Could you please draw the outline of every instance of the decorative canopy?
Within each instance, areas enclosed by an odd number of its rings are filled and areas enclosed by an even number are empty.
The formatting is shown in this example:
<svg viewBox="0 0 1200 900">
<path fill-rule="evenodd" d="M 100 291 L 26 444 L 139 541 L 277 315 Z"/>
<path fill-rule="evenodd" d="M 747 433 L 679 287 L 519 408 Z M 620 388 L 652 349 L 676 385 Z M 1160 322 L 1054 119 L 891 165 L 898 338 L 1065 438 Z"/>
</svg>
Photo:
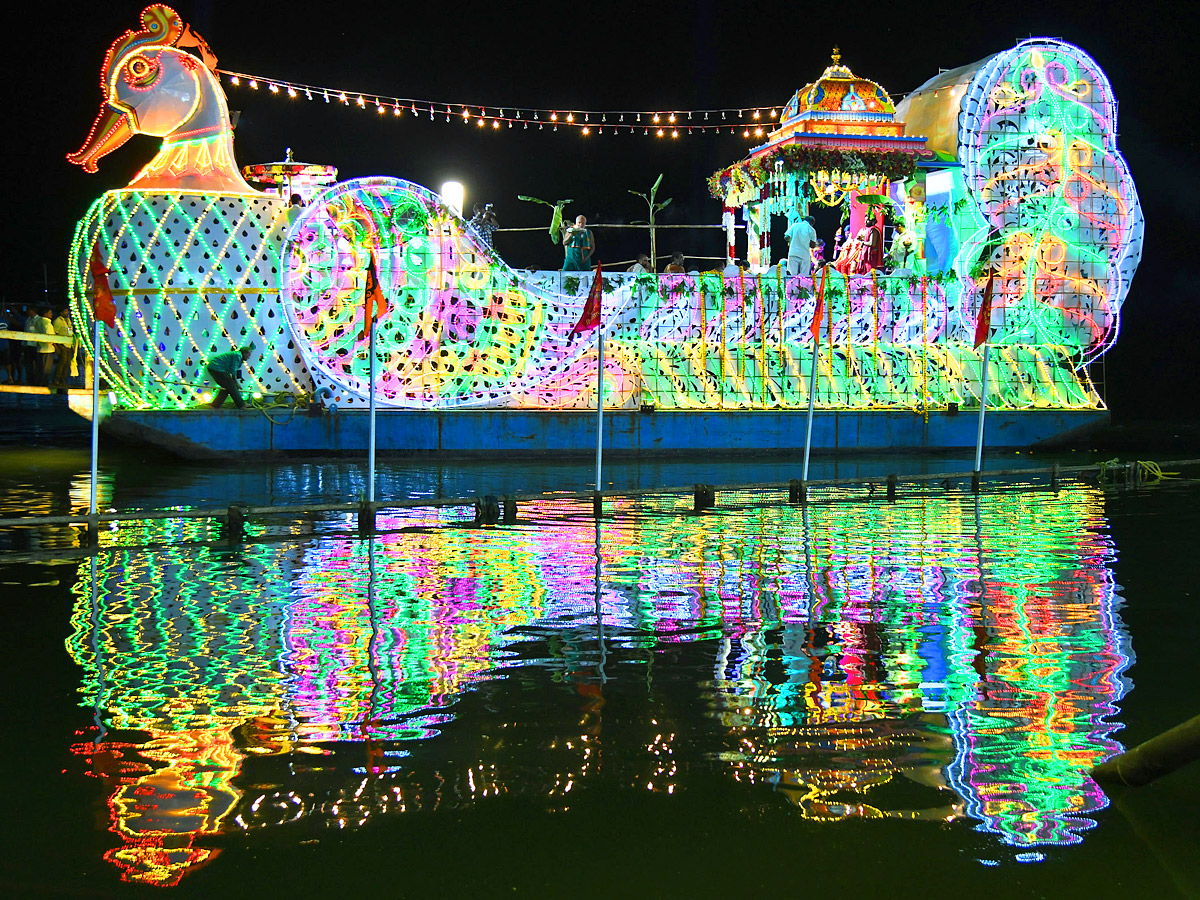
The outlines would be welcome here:
<svg viewBox="0 0 1200 900">
<path fill-rule="evenodd" d="M 849 124 L 892 122 L 895 105 L 886 91 L 875 82 L 856 76 L 848 67 L 840 65 L 840 53 L 835 46 L 832 57 L 833 64 L 826 68 L 820 78 L 797 91 L 784 109 L 780 117 L 780 131 L 823 132 Z M 891 129 L 885 129 L 887 133 L 898 133 Z"/>
<path fill-rule="evenodd" d="M 840 63 L 841 55 L 835 46 L 830 64 L 818 79 L 797 91 L 780 114 L 780 123 L 763 144 L 752 149 L 746 159 L 715 174 L 709 180 L 710 193 L 731 207 L 782 196 L 786 206 L 794 197 L 797 185 L 770 185 L 771 179 L 792 182 L 810 180 L 812 198 L 836 204 L 848 193 L 871 184 L 908 178 L 925 154 L 925 139 L 904 135 L 904 123 L 895 119 L 894 104 L 885 90 L 874 82 L 856 75 Z"/>
<path fill-rule="evenodd" d="M 337 168 L 329 165 L 298 162 L 293 159 L 292 149 L 288 147 L 283 161 L 248 165 L 242 168 L 242 172 L 248 181 L 270 192 L 312 194 L 324 187 L 334 184 L 337 180 Z"/>
</svg>

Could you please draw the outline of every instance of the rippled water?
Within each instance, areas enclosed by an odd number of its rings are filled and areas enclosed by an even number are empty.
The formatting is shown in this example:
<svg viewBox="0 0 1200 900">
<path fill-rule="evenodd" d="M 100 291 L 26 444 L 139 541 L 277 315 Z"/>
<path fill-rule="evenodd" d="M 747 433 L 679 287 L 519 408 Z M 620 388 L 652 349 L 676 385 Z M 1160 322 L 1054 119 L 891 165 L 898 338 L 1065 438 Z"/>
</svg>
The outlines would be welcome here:
<svg viewBox="0 0 1200 900">
<path fill-rule="evenodd" d="M 1128 701 L 1148 689 L 1156 711 L 1135 728 L 1139 740 L 1195 713 L 1171 669 L 1173 628 L 1200 620 L 1190 605 L 1140 634 L 1126 623 L 1134 603 L 1163 604 L 1172 564 L 1198 532 L 1200 491 L 1189 485 L 1133 494 L 1070 482 L 1057 492 L 1021 486 L 978 496 L 931 486 L 888 504 L 860 489 L 824 490 L 806 507 L 787 506 L 776 493 L 723 493 L 716 509 L 693 515 L 690 496 L 657 495 L 612 501 L 598 523 L 587 505 L 549 499 L 523 506 L 517 526 L 470 528 L 463 512 L 426 509 L 379 517 L 387 533 L 366 541 L 335 532 L 342 520 L 255 526 L 252 541 L 231 547 L 206 523 L 133 524 L 105 534 L 97 556 L 0 564 L 32 633 L 59 633 L 70 656 L 40 661 L 50 674 L 34 700 L 18 701 L 15 724 L 63 773 L 36 788 L 40 817 L 60 823 L 68 864 L 48 874 L 46 845 L 4 871 L 29 892 L 85 885 L 115 896 L 144 884 L 200 896 L 273 889 L 297 897 L 353 888 L 399 895 L 740 896 L 838 886 L 913 897 L 950 884 L 1028 896 L 1188 895 L 1191 873 L 1134 807 L 1117 812 L 1086 770 L 1121 748 Z M 1196 775 L 1181 773 L 1144 795 L 1182 804 L 1200 797 Z M 1116 584 L 1126 549 L 1143 567 L 1125 572 L 1145 592 L 1131 599 Z M 1200 830 L 1171 806 L 1173 836 L 1194 842 Z M 36 636 L 25 657 L 24 684 L 38 651 Z M 1134 689 L 1149 653 L 1148 686 Z"/>
</svg>

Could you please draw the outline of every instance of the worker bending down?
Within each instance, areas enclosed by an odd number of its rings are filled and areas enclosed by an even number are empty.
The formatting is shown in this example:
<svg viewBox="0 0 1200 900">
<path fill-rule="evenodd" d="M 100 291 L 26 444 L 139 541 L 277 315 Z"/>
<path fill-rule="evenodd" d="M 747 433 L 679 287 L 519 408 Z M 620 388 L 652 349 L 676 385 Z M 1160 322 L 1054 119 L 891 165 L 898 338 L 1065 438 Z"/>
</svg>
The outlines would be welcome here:
<svg viewBox="0 0 1200 900">
<path fill-rule="evenodd" d="M 246 346 L 240 349 L 216 354 L 208 360 L 206 371 L 220 389 L 212 403 L 213 408 L 221 408 L 226 396 L 231 396 L 237 408 L 244 408 L 244 403 L 238 381 L 238 375 L 242 365 L 251 355 L 252 347 Z"/>
</svg>

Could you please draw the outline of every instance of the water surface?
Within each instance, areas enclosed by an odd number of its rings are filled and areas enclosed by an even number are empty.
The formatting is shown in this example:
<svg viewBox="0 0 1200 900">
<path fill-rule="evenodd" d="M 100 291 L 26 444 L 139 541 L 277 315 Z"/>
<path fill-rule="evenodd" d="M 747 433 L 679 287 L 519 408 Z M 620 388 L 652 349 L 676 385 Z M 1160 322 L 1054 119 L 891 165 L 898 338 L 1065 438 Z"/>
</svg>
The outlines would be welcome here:
<svg viewBox="0 0 1200 900">
<path fill-rule="evenodd" d="M 598 524 L 588 505 L 552 499 L 524 504 L 517 526 L 471 528 L 464 511 L 424 509 L 379 516 L 385 534 L 361 541 L 338 518 L 253 525 L 251 541 L 233 546 L 206 522 L 135 523 L 104 533 L 99 554 L 80 556 L 69 528 L 12 538 L 0 574 L 19 634 L 5 657 L 11 791 L 3 881 L 25 895 L 145 896 L 149 886 L 183 897 L 279 892 L 303 897 L 368 890 L 394 896 L 748 896 L 751 892 L 878 891 L 905 897 L 952 889 L 1018 896 L 1192 896 L 1200 883 L 1187 846 L 1196 842 L 1200 775 L 1187 769 L 1114 803 L 1085 773 L 1112 753 L 1192 715 L 1186 636 L 1200 624 L 1189 574 L 1200 493 L 1190 482 L 1125 493 L 1069 481 L 1056 493 L 1029 484 L 979 495 L 930 485 L 889 504 L 858 489 L 823 490 L 804 508 L 766 492 L 723 493 L 716 509 L 693 515 L 690 495 L 613 499 Z M 345 462 L 223 472 L 162 462 L 114 464 L 102 473 L 107 501 L 119 506 L 203 502 L 207 493 L 237 487 L 243 503 L 343 492 L 358 470 Z M 75 509 L 88 488 L 75 464 L 46 452 L 7 470 L 6 508 Z M 386 474 L 407 492 L 450 493 L 492 476 L 523 490 L 580 474 L 562 466 L 432 467 L 401 463 Z M 687 462 L 649 477 L 732 482 L 712 460 Z"/>
</svg>

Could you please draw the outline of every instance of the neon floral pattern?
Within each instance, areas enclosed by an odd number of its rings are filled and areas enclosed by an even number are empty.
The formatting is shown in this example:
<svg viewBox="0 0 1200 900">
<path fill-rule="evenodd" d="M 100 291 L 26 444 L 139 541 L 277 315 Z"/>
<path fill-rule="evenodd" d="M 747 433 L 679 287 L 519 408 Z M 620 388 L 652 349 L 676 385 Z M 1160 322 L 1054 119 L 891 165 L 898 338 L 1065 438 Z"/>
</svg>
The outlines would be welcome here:
<svg viewBox="0 0 1200 900">
<path fill-rule="evenodd" d="M 998 343 L 1056 344 L 1070 347 L 1078 364 L 1102 354 L 1117 337 L 1120 310 L 1141 255 L 1143 220 L 1136 189 L 1125 160 L 1117 150 L 1116 102 L 1107 78 L 1093 59 L 1077 47 L 1056 40 L 1032 39 L 994 57 L 979 71 L 962 100 L 959 143 L 967 189 L 981 217 L 975 234 L 965 241 L 957 264 L 964 277 L 984 266 L 997 270 Z"/>
</svg>

